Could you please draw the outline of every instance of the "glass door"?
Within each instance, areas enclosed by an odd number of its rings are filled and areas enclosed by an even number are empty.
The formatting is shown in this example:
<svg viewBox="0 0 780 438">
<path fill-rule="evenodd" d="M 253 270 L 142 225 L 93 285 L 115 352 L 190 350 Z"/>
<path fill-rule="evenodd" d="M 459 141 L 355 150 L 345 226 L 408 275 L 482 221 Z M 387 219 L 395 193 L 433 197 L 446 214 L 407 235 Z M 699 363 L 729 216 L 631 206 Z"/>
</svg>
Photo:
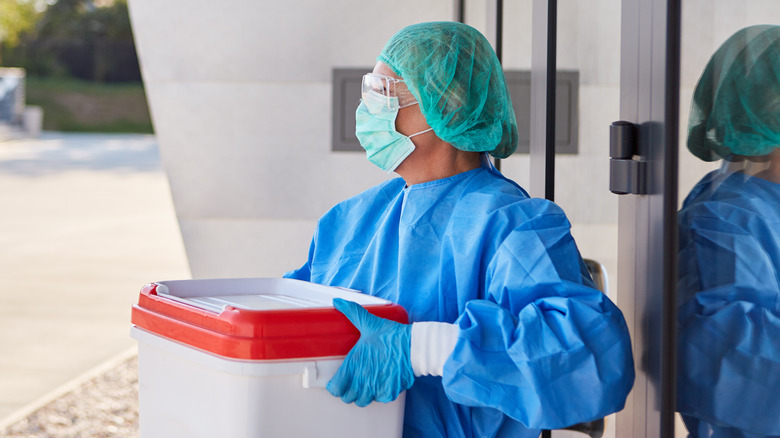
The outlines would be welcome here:
<svg viewBox="0 0 780 438">
<path fill-rule="evenodd" d="M 531 77 L 530 179 L 528 188 L 532 196 L 550 199 L 563 208 L 572 226 L 572 234 L 583 257 L 593 273 L 598 272 L 603 280 L 601 290 L 622 309 L 622 298 L 618 294 L 618 197 L 609 191 L 609 125 L 621 117 L 621 0 L 533 0 L 533 31 Z M 617 432 L 615 415 L 610 415 L 604 422 L 593 427 L 604 427 L 603 437 L 628 437 Z M 557 438 L 579 438 L 588 436 L 580 431 L 555 430 L 541 436 Z M 555 88 L 546 86 L 554 79 Z M 582 430 L 591 425 L 577 425 Z"/>
<path fill-rule="evenodd" d="M 677 280 L 676 261 L 677 167 L 680 3 L 672 0 L 605 0 L 584 2 L 573 0 L 534 0 L 532 86 L 535 119 L 531 119 L 531 195 L 553 199 L 564 209 L 572 224 L 572 233 L 584 258 L 594 260 L 606 273 L 605 293 L 621 308 L 631 331 L 636 369 L 635 385 L 624 410 L 606 421 L 605 437 L 672 437 L 674 433 L 675 321 L 674 293 Z M 559 105 L 559 95 L 566 95 L 557 84 L 554 100 L 545 88 L 553 69 L 559 83 L 563 72 L 577 72 L 576 132 L 560 130 L 558 113 L 550 128 L 549 104 Z M 552 153 L 551 148 L 567 131 L 578 141 L 575 153 Z M 568 431 L 552 431 L 552 437 L 577 436 Z"/>
<path fill-rule="evenodd" d="M 678 356 L 677 391 L 678 435 L 759 437 L 780 435 L 780 313 L 780 153 L 780 21 L 780 3 L 773 1 L 747 0 L 687 1 L 682 3 L 679 175 L 679 280 L 677 284 Z"/>
<path fill-rule="evenodd" d="M 778 301 L 780 294 L 780 171 L 780 118 L 780 30 L 772 23 L 780 23 L 780 4 L 769 1 L 683 1 L 623 0 L 622 5 L 620 119 L 629 123 L 637 135 L 615 135 L 630 144 L 630 153 L 617 159 L 630 161 L 611 168 L 620 188 L 633 192 L 619 198 L 618 300 L 631 328 L 637 367 L 637 380 L 625 410 L 618 415 L 617 436 L 649 437 L 772 436 L 780 435 L 780 404 L 776 396 L 780 387 Z"/>
<path fill-rule="evenodd" d="M 605 437 L 780 436 L 780 325 L 780 111 L 780 27 L 780 2 L 773 0 L 608 0 L 585 2 L 562 0 L 533 0 L 532 118 L 529 187 L 533 195 L 553 199 L 565 209 L 583 257 L 598 260 L 607 273 L 607 292 L 622 310 L 631 331 L 637 378 L 624 410 L 608 423 Z M 576 131 L 561 130 L 559 106 L 551 126 L 549 104 L 576 109 Z M 561 103 L 561 74 L 576 72 L 576 105 Z M 560 149 L 560 136 L 571 132 L 577 143 L 574 153 Z M 556 99 L 549 98 L 549 69 L 557 71 Z M 576 436 L 568 432 L 553 431 L 552 437 Z"/>
</svg>

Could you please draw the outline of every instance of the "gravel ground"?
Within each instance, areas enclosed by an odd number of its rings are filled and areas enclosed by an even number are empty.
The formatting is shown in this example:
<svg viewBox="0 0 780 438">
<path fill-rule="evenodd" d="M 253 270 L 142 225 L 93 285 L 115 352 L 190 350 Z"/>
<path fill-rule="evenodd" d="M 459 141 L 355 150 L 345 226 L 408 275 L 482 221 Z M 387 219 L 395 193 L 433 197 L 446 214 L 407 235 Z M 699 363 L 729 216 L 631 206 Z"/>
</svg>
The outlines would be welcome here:
<svg viewBox="0 0 780 438">
<path fill-rule="evenodd" d="M 0 436 L 7 438 L 37 438 L 41 437 L 54 438 L 131 438 L 138 437 L 138 386 L 137 357 L 134 356 L 115 367 L 87 381 L 72 391 L 58 398 L 21 420 L 0 431 Z"/>
</svg>

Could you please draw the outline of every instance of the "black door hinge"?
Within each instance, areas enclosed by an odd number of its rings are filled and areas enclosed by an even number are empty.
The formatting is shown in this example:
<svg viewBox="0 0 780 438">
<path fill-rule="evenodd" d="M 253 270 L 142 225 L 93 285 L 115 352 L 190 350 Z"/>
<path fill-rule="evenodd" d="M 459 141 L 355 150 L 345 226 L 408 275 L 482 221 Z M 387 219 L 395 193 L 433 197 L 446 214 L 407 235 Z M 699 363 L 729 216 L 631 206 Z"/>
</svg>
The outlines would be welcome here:
<svg viewBox="0 0 780 438">
<path fill-rule="evenodd" d="M 647 162 L 638 157 L 638 126 L 628 121 L 616 121 L 611 124 L 610 129 L 610 191 L 617 194 L 647 194 Z"/>
</svg>

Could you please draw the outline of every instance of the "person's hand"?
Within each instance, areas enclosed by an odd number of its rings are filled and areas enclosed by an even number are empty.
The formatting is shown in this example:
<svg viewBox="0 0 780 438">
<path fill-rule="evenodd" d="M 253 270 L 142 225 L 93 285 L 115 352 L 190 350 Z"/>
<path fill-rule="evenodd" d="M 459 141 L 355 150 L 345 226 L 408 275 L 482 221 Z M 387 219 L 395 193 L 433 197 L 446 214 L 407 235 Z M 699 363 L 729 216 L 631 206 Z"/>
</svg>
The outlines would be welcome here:
<svg viewBox="0 0 780 438">
<path fill-rule="evenodd" d="M 410 359 L 411 325 L 398 323 L 372 315 L 356 303 L 337 298 L 332 301 L 335 308 L 344 314 L 361 333 L 361 337 L 345 358 L 341 366 L 325 388 L 333 395 L 348 403 L 354 402 L 357 406 L 364 407 L 373 401 L 388 402 L 395 400 L 401 392 L 412 386 L 414 377 Z"/>
</svg>

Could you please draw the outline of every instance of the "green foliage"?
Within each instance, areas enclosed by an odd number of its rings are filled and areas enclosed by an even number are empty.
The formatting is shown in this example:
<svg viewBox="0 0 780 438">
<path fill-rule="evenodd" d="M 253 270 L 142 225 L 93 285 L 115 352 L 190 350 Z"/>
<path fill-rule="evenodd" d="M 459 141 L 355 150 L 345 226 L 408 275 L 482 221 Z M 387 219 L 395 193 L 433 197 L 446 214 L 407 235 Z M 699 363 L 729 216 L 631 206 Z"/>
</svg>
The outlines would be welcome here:
<svg viewBox="0 0 780 438">
<path fill-rule="evenodd" d="M 23 33 L 32 31 L 39 17 L 38 7 L 39 3 L 29 0 L 0 0 L 0 44 L 4 45 L 11 48 L 17 46 L 20 42 Z"/>
<path fill-rule="evenodd" d="M 49 5 L 36 19 L 34 27 L 27 26 L 25 31 L 18 32 L 17 47 L 0 47 L 5 64 L 26 68 L 29 75 L 46 76 L 70 76 L 102 82 L 140 81 L 140 73 L 132 33 L 126 0 L 116 0 L 98 8 L 92 0 L 0 0 L 14 4 Z"/>
<path fill-rule="evenodd" d="M 43 39 L 50 39 L 90 41 L 97 39 L 103 39 L 113 41 L 125 41 L 132 40 L 132 34 L 126 0 L 116 0 L 110 6 L 98 7 L 92 6 L 92 2 L 87 0 L 59 0 L 47 9 L 39 24 L 37 37 Z"/>
</svg>

